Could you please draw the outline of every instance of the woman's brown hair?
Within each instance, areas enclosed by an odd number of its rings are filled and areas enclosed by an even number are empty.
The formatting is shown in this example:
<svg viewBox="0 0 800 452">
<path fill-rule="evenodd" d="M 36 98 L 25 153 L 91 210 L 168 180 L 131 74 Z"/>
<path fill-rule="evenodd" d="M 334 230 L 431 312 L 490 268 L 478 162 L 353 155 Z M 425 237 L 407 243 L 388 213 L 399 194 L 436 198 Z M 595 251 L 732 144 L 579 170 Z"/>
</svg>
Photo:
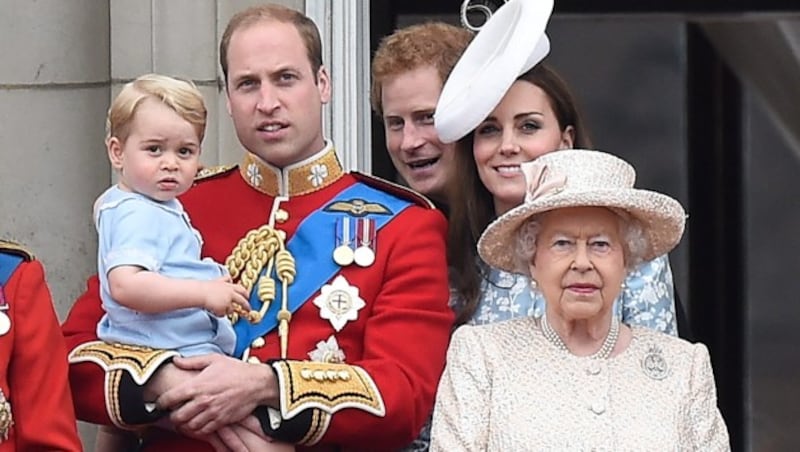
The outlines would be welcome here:
<svg viewBox="0 0 800 452">
<path fill-rule="evenodd" d="M 450 268 L 451 288 L 455 296 L 456 326 L 467 323 L 474 315 L 481 297 L 481 281 L 486 277 L 487 267 L 478 257 L 476 247 L 481 233 L 496 216 L 492 194 L 487 189 L 479 178 L 473 154 L 473 135 L 469 134 L 457 143 L 453 176 L 449 182 L 448 193 L 449 203 L 448 260 Z M 574 130 L 573 147 L 578 148 L 590 148 L 591 144 L 575 99 L 565 81 L 552 69 L 541 62 L 516 80 L 524 80 L 541 88 L 546 94 L 562 132 L 570 125 Z"/>
</svg>

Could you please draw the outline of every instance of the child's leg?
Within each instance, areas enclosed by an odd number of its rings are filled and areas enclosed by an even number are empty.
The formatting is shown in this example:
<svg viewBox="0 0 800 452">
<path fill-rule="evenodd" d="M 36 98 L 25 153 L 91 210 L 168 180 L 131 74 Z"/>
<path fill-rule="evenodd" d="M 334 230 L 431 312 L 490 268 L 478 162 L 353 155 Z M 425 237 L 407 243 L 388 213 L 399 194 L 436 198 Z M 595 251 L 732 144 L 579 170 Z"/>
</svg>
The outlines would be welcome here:
<svg viewBox="0 0 800 452">
<path fill-rule="evenodd" d="M 136 434 L 111 426 L 104 425 L 99 427 L 96 437 L 95 448 L 95 452 L 112 452 L 133 451 L 138 444 L 138 438 Z"/>
</svg>

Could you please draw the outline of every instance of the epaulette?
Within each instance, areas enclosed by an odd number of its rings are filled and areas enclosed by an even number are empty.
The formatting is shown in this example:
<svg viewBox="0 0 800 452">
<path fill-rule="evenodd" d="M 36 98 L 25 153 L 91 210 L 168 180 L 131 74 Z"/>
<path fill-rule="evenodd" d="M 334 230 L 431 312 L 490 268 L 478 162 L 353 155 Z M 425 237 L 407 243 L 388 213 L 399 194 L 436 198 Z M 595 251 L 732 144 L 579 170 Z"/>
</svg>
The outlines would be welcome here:
<svg viewBox="0 0 800 452">
<path fill-rule="evenodd" d="M 371 175 L 355 171 L 349 172 L 359 181 L 373 187 L 378 188 L 400 198 L 412 201 L 416 204 L 425 208 L 434 209 L 436 208 L 435 204 L 425 196 L 409 188 L 393 182 Z"/>
<path fill-rule="evenodd" d="M 237 168 L 237 165 L 215 165 L 217 166 L 205 167 L 198 172 L 195 177 L 193 181 L 198 182 L 210 179 L 227 173 Z"/>
<path fill-rule="evenodd" d="M 34 255 L 24 247 L 14 242 L 3 240 L 0 239 L 0 253 L 4 253 L 16 255 L 22 257 L 26 261 L 30 261 L 34 260 Z"/>
</svg>

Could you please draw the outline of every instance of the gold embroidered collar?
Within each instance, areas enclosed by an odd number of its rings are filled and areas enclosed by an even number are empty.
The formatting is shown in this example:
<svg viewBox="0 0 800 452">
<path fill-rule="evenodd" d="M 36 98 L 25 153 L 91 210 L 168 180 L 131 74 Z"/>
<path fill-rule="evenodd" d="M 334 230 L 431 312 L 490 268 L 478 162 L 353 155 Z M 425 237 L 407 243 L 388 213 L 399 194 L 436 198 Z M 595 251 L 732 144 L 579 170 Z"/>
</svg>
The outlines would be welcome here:
<svg viewBox="0 0 800 452">
<path fill-rule="evenodd" d="M 272 196 L 296 196 L 310 193 L 321 189 L 330 185 L 343 176 L 344 172 L 333 147 L 330 143 L 326 143 L 326 147 L 314 155 L 302 161 L 283 168 L 278 168 L 265 162 L 253 154 L 247 152 L 239 169 L 242 176 L 246 182 L 257 190 Z"/>
</svg>

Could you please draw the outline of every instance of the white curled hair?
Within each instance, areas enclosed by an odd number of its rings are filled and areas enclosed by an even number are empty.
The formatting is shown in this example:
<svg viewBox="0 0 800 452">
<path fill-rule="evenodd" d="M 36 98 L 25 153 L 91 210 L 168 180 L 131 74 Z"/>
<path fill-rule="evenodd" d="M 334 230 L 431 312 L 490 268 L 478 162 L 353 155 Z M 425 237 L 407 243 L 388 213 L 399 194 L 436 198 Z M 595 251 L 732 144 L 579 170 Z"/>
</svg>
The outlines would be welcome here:
<svg viewBox="0 0 800 452">
<path fill-rule="evenodd" d="M 650 244 L 648 238 L 644 232 L 644 228 L 640 220 L 621 209 L 609 208 L 616 216 L 618 220 L 622 242 L 624 259 L 628 273 L 644 261 L 644 256 L 650 248 Z M 530 266 L 536 251 L 536 241 L 541 228 L 541 221 L 546 212 L 530 216 L 516 231 L 515 263 L 516 271 L 530 277 Z"/>
</svg>

